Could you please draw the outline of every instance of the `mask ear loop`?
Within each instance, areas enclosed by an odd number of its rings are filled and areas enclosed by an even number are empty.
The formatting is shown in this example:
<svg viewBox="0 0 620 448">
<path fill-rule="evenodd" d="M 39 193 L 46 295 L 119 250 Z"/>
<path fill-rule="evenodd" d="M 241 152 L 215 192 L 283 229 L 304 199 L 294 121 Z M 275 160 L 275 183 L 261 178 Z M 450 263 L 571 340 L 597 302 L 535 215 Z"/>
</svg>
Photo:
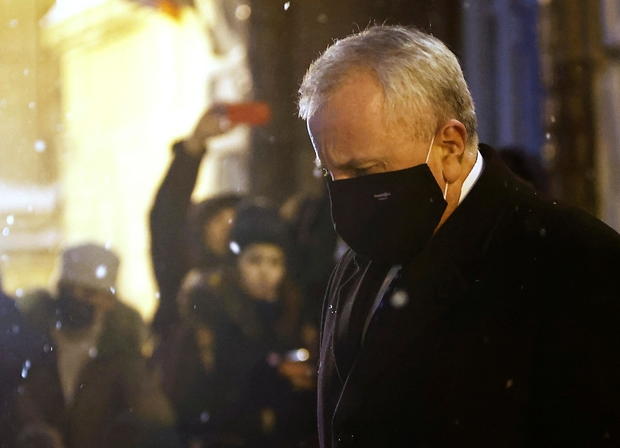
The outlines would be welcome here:
<svg viewBox="0 0 620 448">
<path fill-rule="evenodd" d="M 427 154 L 425 162 L 425 164 L 428 164 L 429 159 L 433 144 L 434 144 L 434 140 L 435 136 L 433 135 L 429 148 Z"/>
<path fill-rule="evenodd" d="M 426 159 L 425 163 L 428 165 L 428 161 L 430 157 L 430 155 L 434 141 L 435 136 L 433 135 L 429 148 Z M 446 200 L 449 184 L 446 182 L 445 188 L 443 193 L 443 197 L 445 201 Z"/>
</svg>

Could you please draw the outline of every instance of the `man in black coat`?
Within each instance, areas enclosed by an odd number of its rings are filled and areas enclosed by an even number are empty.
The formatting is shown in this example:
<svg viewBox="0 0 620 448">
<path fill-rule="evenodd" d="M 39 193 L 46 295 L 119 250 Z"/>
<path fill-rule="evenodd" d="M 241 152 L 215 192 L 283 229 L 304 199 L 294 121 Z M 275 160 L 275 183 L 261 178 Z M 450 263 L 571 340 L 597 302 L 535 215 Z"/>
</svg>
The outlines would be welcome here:
<svg viewBox="0 0 620 448">
<path fill-rule="evenodd" d="M 416 30 L 378 25 L 335 43 L 311 66 L 300 88 L 300 115 L 307 121 L 310 137 L 326 174 L 336 229 L 351 248 L 333 273 L 323 307 L 319 377 L 319 435 L 322 447 L 608 447 L 620 445 L 620 296 L 615 280 L 620 258 L 620 238 L 616 232 L 584 212 L 552 202 L 546 202 L 505 167 L 491 148 L 478 144 L 474 105 L 455 56 L 437 39 Z"/>
</svg>

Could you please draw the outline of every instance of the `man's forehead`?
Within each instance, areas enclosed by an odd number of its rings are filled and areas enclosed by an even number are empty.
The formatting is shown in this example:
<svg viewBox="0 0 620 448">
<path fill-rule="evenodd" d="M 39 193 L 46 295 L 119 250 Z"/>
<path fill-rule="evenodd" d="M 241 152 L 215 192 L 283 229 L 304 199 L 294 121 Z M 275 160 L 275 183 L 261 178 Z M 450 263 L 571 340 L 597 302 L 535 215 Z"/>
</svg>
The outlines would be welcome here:
<svg viewBox="0 0 620 448">
<path fill-rule="evenodd" d="M 370 131 L 376 132 L 383 121 L 383 107 L 384 103 L 382 90 L 372 83 L 365 83 L 363 79 L 356 85 L 351 81 L 332 93 L 327 100 L 308 120 L 308 130 L 315 144 L 324 145 L 328 142 L 335 143 L 339 141 L 352 139 L 365 134 Z"/>
<path fill-rule="evenodd" d="M 383 114 L 384 98 L 383 91 L 381 87 L 375 79 L 369 75 L 360 74 L 351 77 L 345 82 L 334 89 L 327 97 L 310 119 L 314 123 L 322 124 L 327 120 L 331 122 L 335 120 L 346 123 L 347 121 L 358 122 L 364 118 L 364 115 L 372 114 L 374 119 L 379 114 Z"/>
</svg>

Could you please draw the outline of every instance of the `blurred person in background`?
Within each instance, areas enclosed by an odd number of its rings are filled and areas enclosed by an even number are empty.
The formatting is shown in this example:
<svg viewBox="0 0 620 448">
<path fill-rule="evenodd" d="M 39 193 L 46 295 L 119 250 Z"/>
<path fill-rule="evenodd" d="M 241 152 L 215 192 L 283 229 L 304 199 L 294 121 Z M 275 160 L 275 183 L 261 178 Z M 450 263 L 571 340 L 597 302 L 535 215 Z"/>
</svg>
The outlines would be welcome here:
<svg viewBox="0 0 620 448">
<path fill-rule="evenodd" d="M 197 204 L 192 204 L 191 197 L 195 187 L 200 166 L 207 151 L 206 140 L 231 130 L 232 125 L 226 118 L 221 105 L 214 105 L 205 112 L 196 125 L 192 134 L 185 139 L 177 142 L 172 147 L 173 159 L 156 195 L 154 203 L 150 213 L 151 257 L 156 280 L 159 288 L 159 304 L 153 320 L 153 329 L 160 336 L 168 334 L 179 321 L 180 306 L 177 302 L 178 294 L 184 279 L 192 268 L 215 269 L 228 262 L 228 235 L 234 216 L 234 207 L 241 198 L 235 194 L 223 194 L 205 200 Z"/>
<path fill-rule="evenodd" d="M 27 369 L 31 362 L 28 358 L 36 346 L 37 341 L 34 333 L 28 329 L 12 298 L 5 294 L 2 287 L 2 278 L 0 272 L 0 448 L 10 448 L 14 446 L 18 423 L 17 415 L 15 406 L 19 387 L 22 380 L 22 373 Z"/>
<path fill-rule="evenodd" d="M 169 340 L 164 342 L 158 354 L 163 373 L 165 390 L 175 406 L 179 419 L 179 430 L 188 446 L 215 447 L 288 447 L 311 441 L 315 432 L 314 415 L 314 368 L 299 325 L 301 302 L 297 288 L 287 278 L 291 257 L 290 231 L 275 208 L 253 202 L 241 204 L 231 231 L 231 249 L 235 256 L 235 263 L 219 272 L 204 272 L 184 292 L 191 309 L 186 322 Z"/>
<path fill-rule="evenodd" d="M 302 311 L 302 332 L 309 348 L 314 352 L 318 352 L 321 307 L 329 277 L 338 259 L 338 240 L 331 219 L 329 197 L 326 190 L 322 190 L 319 196 L 300 193 L 292 196 L 280 207 L 280 214 L 287 222 L 291 230 L 292 240 L 295 248 L 294 258 L 291 262 L 290 276 L 300 288 L 303 300 Z"/>
<path fill-rule="evenodd" d="M 293 271 L 291 276 L 301 288 L 305 302 L 303 315 L 308 317 L 309 321 L 317 328 L 320 317 L 320 312 L 322 301 L 329 277 L 337 260 L 337 236 L 332 224 L 329 198 L 327 191 L 323 189 L 320 195 L 297 194 L 288 199 L 280 210 L 281 214 L 289 223 L 295 248 L 295 258 L 292 263 Z"/>
<path fill-rule="evenodd" d="M 18 400 L 20 416 L 20 446 L 38 446 L 47 438 L 52 447 L 59 440 L 68 448 L 176 446 L 176 437 L 173 432 L 174 419 L 171 408 L 153 376 L 148 372 L 141 351 L 146 332 L 146 328 L 137 312 L 120 301 L 116 295 L 116 279 L 120 260 L 112 251 L 94 244 L 85 244 L 66 248 L 60 258 L 59 276 L 55 295 L 43 290 L 33 292 L 20 299 L 19 304 L 28 325 L 42 336 L 41 342 L 23 365 L 21 376 L 24 380 Z"/>
</svg>

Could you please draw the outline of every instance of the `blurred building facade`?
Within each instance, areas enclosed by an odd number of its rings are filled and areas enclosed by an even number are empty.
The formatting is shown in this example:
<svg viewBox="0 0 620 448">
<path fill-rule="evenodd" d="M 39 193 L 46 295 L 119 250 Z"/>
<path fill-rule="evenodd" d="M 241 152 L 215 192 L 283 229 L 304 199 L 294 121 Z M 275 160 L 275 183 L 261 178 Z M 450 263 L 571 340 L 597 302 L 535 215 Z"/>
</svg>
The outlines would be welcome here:
<svg viewBox="0 0 620 448">
<path fill-rule="evenodd" d="M 599 210 L 602 218 L 620 232 L 620 62 L 620 4 L 612 0 L 603 0 L 599 17 L 602 22 L 600 28 L 602 35 L 602 66 L 595 89 L 597 117 L 596 124 L 597 151 L 596 166 L 598 177 Z"/>
<path fill-rule="evenodd" d="M 22 287 L 47 281 L 53 256 L 48 249 L 59 244 L 61 233 L 60 225 L 61 209 L 58 176 L 54 156 L 54 136 L 59 132 L 60 100 L 57 59 L 51 51 L 46 51 L 39 42 L 40 30 L 38 22 L 54 1 L 3 1 L 0 10 L 0 40 L 2 47 L 0 54 L 0 190 L 0 270 L 3 274 L 5 287 L 19 295 Z M 28 281 L 18 281 L 21 272 L 27 273 Z"/>
<path fill-rule="evenodd" d="M 478 120 L 480 140 L 496 147 L 518 147 L 530 155 L 537 156 L 543 144 L 544 136 L 542 122 L 544 94 L 540 62 L 540 42 L 538 37 L 539 17 L 539 0 L 479 0 L 463 2 L 463 54 L 462 63 L 469 86 L 475 101 Z"/>
<path fill-rule="evenodd" d="M 209 0 L 194 7 L 160 8 L 158 2 L 131 2 L 123 0 L 63 0 L 59 1 L 13 0 L 0 10 L 3 49 L 2 78 L 12 81 L 1 85 L 2 145 L 0 182 L 3 198 L 0 208 L 3 232 L 0 249 L 6 290 L 19 295 L 25 288 L 47 286 L 53 278 L 55 257 L 62 246 L 89 240 L 108 245 L 122 256 L 119 293 L 148 317 L 152 313 L 156 299 L 149 258 L 148 211 L 170 157 L 170 143 L 190 132 L 205 106 L 214 99 L 236 101 L 246 98 L 252 87 L 246 61 L 244 37 L 233 30 L 219 30 L 217 37 L 211 30 L 221 22 L 221 5 Z M 247 190 L 245 159 L 249 138 L 248 130 L 240 129 L 218 141 L 204 164 L 196 194 L 201 197 L 222 190 Z"/>
<path fill-rule="evenodd" d="M 569 0 L 548 0 L 541 3 L 541 29 L 543 72 L 546 93 L 545 108 L 545 124 L 548 140 L 543 149 L 549 168 L 553 193 L 564 200 L 588 210 L 620 232 L 620 146 L 617 138 L 620 115 L 620 5 L 614 0 L 589 1 Z"/>
</svg>

